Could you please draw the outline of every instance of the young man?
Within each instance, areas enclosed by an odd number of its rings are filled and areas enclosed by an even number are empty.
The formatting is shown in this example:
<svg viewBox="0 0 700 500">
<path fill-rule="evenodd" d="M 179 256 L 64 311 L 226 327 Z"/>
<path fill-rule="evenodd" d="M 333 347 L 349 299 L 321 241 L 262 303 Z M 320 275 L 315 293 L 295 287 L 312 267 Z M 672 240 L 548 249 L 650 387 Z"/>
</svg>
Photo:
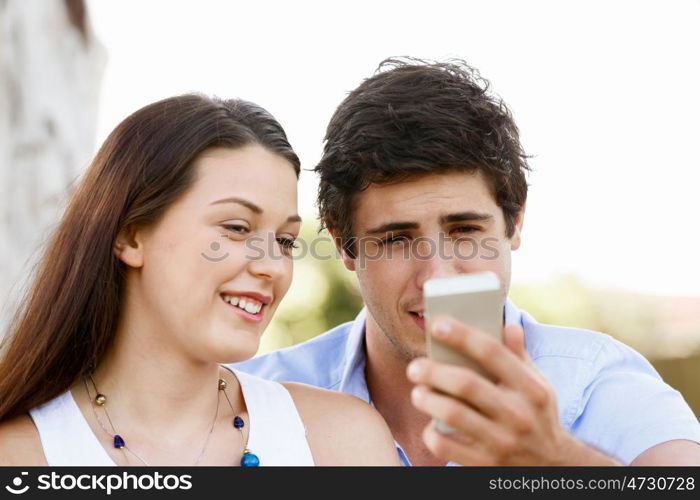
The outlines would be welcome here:
<svg viewBox="0 0 700 500">
<path fill-rule="evenodd" d="M 601 333 L 541 324 L 506 299 L 510 281 L 511 252 L 520 246 L 527 191 L 525 175 L 528 167 L 515 124 L 504 102 L 486 92 L 488 83 L 467 65 L 388 60 L 341 103 L 328 126 L 323 157 L 315 170 L 320 174 L 319 205 L 322 222 L 333 236 L 347 268 L 356 272 L 366 307 L 355 319 L 307 342 L 248 361 L 237 367 L 272 379 L 296 381 L 353 394 L 373 404 L 385 418 L 394 435 L 400 457 L 405 465 L 441 465 L 447 462 L 482 465 L 700 464 L 700 425 L 680 394 L 663 382 L 648 362 L 633 350 Z M 422 286 L 428 279 L 485 270 L 496 272 L 503 286 L 504 316 L 504 343 L 449 318 L 438 318 L 429 328 L 432 334 L 477 360 L 488 375 L 427 360 Z M 441 419 L 457 432 L 443 435 L 430 423 L 432 418 Z"/>
</svg>

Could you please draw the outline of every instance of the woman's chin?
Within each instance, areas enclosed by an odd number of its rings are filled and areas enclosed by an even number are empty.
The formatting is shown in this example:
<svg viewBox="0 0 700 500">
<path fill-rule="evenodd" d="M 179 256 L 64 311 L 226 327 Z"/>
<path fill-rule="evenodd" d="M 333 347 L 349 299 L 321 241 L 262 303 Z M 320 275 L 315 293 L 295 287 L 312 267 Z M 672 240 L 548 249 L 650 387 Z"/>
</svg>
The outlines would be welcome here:
<svg viewBox="0 0 700 500">
<path fill-rule="evenodd" d="M 252 338 L 252 333 L 250 336 L 246 335 L 236 336 L 235 340 L 229 340 L 223 343 L 219 343 L 216 349 L 217 358 L 217 362 L 222 363 L 234 363 L 247 360 L 253 357 L 257 352 L 259 348 L 259 337 Z"/>
</svg>

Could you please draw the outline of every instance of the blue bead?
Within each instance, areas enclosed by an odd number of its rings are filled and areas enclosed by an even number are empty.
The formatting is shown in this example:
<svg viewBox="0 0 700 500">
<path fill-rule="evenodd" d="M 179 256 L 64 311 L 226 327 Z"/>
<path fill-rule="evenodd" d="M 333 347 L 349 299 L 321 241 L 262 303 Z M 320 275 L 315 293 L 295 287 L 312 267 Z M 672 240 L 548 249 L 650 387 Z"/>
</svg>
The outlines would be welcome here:
<svg viewBox="0 0 700 500">
<path fill-rule="evenodd" d="M 260 463 L 259 458 L 254 454 L 249 452 L 244 454 L 241 460 L 240 465 L 243 467 L 257 467 Z"/>
<path fill-rule="evenodd" d="M 125 442 L 121 436 L 119 435 L 115 435 L 114 438 L 114 447 L 117 448 L 121 448 L 125 447 Z"/>
<path fill-rule="evenodd" d="M 244 425 L 244 420 L 239 416 L 235 416 L 233 423 L 234 427 L 238 429 L 243 428 L 245 424 Z"/>
</svg>

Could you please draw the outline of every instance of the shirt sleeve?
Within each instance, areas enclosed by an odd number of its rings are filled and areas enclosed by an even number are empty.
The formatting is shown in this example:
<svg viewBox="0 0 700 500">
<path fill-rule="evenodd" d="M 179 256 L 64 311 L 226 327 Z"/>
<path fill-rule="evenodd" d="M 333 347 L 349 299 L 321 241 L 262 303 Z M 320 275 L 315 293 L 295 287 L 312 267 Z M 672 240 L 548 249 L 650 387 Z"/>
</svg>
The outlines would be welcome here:
<svg viewBox="0 0 700 500">
<path fill-rule="evenodd" d="M 572 431 L 581 440 L 618 459 L 628 465 L 644 451 L 658 444 L 672 440 L 690 440 L 700 443 L 700 424 L 681 394 L 664 382 L 649 362 L 637 352 L 613 338 L 603 344 L 593 364 L 590 380 L 583 392 L 580 414 L 572 425 Z"/>
</svg>

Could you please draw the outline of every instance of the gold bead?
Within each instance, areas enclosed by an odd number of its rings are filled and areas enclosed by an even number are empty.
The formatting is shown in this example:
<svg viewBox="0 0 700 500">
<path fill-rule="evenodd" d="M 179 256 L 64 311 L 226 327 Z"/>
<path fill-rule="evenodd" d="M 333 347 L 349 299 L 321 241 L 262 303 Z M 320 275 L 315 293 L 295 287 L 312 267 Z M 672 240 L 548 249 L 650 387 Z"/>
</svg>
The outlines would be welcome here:
<svg viewBox="0 0 700 500">
<path fill-rule="evenodd" d="M 106 396 L 105 396 L 102 394 L 97 394 L 97 396 L 95 398 L 95 404 L 97 404 L 99 406 L 103 406 L 106 402 Z"/>
<path fill-rule="evenodd" d="M 218 384 L 218 389 L 221 390 L 225 390 L 227 386 L 227 382 L 223 379 L 219 379 Z"/>
</svg>

